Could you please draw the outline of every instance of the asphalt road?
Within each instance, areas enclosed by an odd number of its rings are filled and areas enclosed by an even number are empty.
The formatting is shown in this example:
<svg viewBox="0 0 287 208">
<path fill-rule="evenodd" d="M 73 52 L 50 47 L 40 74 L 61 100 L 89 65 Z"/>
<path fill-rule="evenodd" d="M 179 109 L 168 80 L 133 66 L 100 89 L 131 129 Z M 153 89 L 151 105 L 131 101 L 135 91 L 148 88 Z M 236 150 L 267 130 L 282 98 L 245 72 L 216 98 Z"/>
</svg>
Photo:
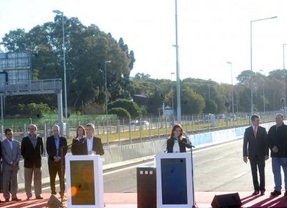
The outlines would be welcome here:
<svg viewBox="0 0 287 208">
<path fill-rule="evenodd" d="M 202 149 L 193 149 L 194 173 L 194 184 L 195 192 L 228 192 L 247 191 L 253 192 L 253 187 L 251 178 L 250 165 L 243 162 L 242 155 L 242 139 Z M 149 166 L 153 166 L 153 161 L 142 164 L 139 164 L 110 172 L 104 172 L 104 193 L 110 193 L 137 192 L 137 185 L 136 168 L 144 165 Z M 266 163 L 266 167 L 265 171 L 266 177 L 266 192 L 273 191 L 273 177 L 271 167 L 270 158 Z"/>
</svg>

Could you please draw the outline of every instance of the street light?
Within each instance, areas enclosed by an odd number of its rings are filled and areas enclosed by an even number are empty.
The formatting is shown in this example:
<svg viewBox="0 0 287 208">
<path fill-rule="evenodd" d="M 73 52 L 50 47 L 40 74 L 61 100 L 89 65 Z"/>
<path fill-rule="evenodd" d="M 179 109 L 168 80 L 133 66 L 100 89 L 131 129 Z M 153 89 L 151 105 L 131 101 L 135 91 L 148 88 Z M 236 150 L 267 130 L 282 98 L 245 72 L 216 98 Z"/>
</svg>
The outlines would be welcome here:
<svg viewBox="0 0 287 208">
<path fill-rule="evenodd" d="M 251 20 L 250 23 L 250 68 L 251 72 L 253 71 L 252 66 L 252 23 L 255 22 L 262 21 L 266 20 L 273 19 L 277 18 L 277 16 L 272 16 L 274 17 L 270 17 L 259 19 Z M 251 99 L 251 116 L 253 113 L 253 92 L 252 85 L 252 81 L 250 78 L 250 83 Z"/>
<path fill-rule="evenodd" d="M 106 67 L 107 63 L 112 63 L 110 62 L 112 61 L 108 60 L 104 62 L 104 66 L 105 78 L 105 109 L 106 121 L 107 119 L 108 109 L 107 105 L 108 107 L 108 102 L 107 87 L 107 65 Z"/>
<path fill-rule="evenodd" d="M 233 79 L 232 66 L 232 62 L 229 62 L 228 60 L 227 64 L 230 64 L 231 72 L 231 82 L 232 86 L 231 93 L 232 107 L 232 117 L 234 120 L 234 96 L 233 87 L 234 89 L 233 84 Z"/>
<path fill-rule="evenodd" d="M 276 91 L 274 91 L 273 97 L 274 107 L 274 111 L 276 111 L 276 101 L 275 97 L 276 95 Z"/>
<path fill-rule="evenodd" d="M 287 90 L 286 76 L 285 65 L 285 45 L 287 45 L 287 43 L 286 43 L 284 44 L 283 45 L 283 65 L 284 81 L 285 86 L 284 99 L 284 115 L 286 118 L 286 106 Z"/>
<path fill-rule="evenodd" d="M 171 91 L 172 95 L 171 102 L 172 116 L 174 116 L 174 97 L 173 86 L 172 82 L 173 78 L 172 80 L 174 74 L 176 73 L 172 72 L 171 75 Z"/>
<path fill-rule="evenodd" d="M 262 81 L 263 85 L 263 106 L 264 116 L 265 114 L 265 110 L 266 112 L 265 107 L 265 87 L 264 80 Z M 262 70 L 258 70 L 262 72 L 264 71 Z"/>
<path fill-rule="evenodd" d="M 65 44 L 65 38 L 64 21 L 64 13 L 58 10 L 54 10 L 52 11 L 58 15 L 61 15 L 62 21 L 62 37 L 63 41 L 62 39 L 63 45 L 62 47 L 63 51 L 63 60 L 64 76 L 64 92 L 65 108 L 65 117 L 66 127 L 67 125 L 68 115 L 67 98 L 67 86 L 66 69 L 66 57 L 65 53 L 66 49 Z"/>
<path fill-rule="evenodd" d="M 178 47 L 179 49 L 178 42 L 178 32 L 177 15 L 177 0 L 175 0 L 175 34 L 176 44 L 174 46 L 176 50 L 176 73 L 177 91 L 177 122 L 180 123 L 181 121 L 181 106 L 180 83 L 180 78 L 179 61 L 179 54 Z"/>
</svg>

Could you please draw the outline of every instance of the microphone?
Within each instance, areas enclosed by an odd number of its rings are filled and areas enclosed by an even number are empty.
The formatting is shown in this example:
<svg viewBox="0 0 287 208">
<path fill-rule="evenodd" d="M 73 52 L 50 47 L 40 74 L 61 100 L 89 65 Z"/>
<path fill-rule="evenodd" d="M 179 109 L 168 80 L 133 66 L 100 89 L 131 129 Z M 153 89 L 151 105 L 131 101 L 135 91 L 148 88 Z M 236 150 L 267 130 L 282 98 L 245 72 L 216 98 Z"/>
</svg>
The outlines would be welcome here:
<svg viewBox="0 0 287 208">
<path fill-rule="evenodd" d="M 68 147 L 72 146 L 72 144 L 67 144 L 69 145 L 62 146 L 57 149 L 57 150 L 61 150 L 66 148 L 70 148 Z"/>
<path fill-rule="evenodd" d="M 187 148 L 194 148 L 196 147 L 192 145 L 188 136 L 186 133 L 187 132 L 183 132 L 184 137 L 185 137 L 188 142 L 183 142 L 185 141 L 179 140 L 179 141 L 184 144 Z"/>
<path fill-rule="evenodd" d="M 82 144 L 85 143 L 86 139 L 85 137 L 80 140 L 80 141 Z M 81 140 L 82 140 L 82 141 L 81 142 Z"/>
<path fill-rule="evenodd" d="M 185 147 L 189 148 L 193 148 L 196 146 L 194 146 L 190 143 L 185 142 L 179 139 L 178 141 L 181 143 L 185 145 Z"/>
</svg>

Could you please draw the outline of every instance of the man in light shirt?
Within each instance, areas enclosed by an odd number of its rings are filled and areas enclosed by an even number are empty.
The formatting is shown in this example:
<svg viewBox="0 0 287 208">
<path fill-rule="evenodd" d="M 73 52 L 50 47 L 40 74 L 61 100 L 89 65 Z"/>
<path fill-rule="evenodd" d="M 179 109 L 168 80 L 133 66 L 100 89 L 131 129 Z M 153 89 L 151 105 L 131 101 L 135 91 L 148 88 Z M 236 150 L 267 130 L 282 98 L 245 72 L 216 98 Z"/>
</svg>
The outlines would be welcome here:
<svg viewBox="0 0 287 208">
<path fill-rule="evenodd" d="M 94 124 L 90 123 L 88 123 L 85 128 L 86 132 L 87 150 L 87 154 L 94 154 L 103 155 L 104 153 L 103 146 L 100 138 L 94 136 L 94 132 L 95 128 Z"/>
<path fill-rule="evenodd" d="M 86 134 L 82 141 L 80 142 L 76 145 L 77 151 L 77 155 L 89 155 L 94 154 L 99 155 L 103 155 L 104 153 L 103 145 L 100 138 L 94 136 L 95 127 L 94 124 L 90 123 L 88 123 L 87 125 L 86 123 L 85 130 Z"/>
</svg>

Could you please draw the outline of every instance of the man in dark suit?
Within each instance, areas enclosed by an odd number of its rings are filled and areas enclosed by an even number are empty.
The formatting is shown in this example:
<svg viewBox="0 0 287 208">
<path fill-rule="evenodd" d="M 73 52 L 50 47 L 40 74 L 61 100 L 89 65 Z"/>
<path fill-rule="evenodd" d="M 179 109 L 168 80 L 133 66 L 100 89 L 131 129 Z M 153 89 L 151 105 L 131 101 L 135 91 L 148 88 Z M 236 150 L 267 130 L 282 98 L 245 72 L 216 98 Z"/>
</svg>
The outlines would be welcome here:
<svg viewBox="0 0 287 208">
<path fill-rule="evenodd" d="M 79 140 L 74 142 L 73 145 L 77 150 L 77 155 L 91 155 L 89 154 L 103 155 L 104 153 L 103 145 L 100 138 L 94 136 L 95 127 L 94 124 L 90 123 L 87 123 L 85 127 L 86 136 Z"/>
<path fill-rule="evenodd" d="M 269 150 L 267 142 L 267 133 L 265 128 L 260 126 L 259 125 L 259 120 L 260 120 L 258 115 L 252 115 L 251 118 L 251 123 L 252 123 L 250 127 L 246 128 L 244 135 L 243 144 L 243 160 L 246 164 L 247 163 L 249 158 L 251 168 L 254 191 L 252 195 L 258 195 L 260 190 L 261 195 L 264 195 L 265 191 L 265 162 L 269 157 Z M 259 171 L 259 175 L 260 183 L 258 183 L 258 177 L 257 170 Z"/>
<path fill-rule="evenodd" d="M 65 188 L 64 176 L 65 174 L 65 158 L 67 151 L 67 142 L 66 138 L 59 135 L 60 128 L 57 124 L 52 127 L 53 135 L 47 138 L 46 144 L 46 148 L 48 156 L 48 166 L 50 178 L 50 182 L 51 194 L 56 195 L 55 182 L 56 177 L 57 173 L 60 181 L 60 190 L 59 195 L 60 193 L 61 200 L 65 200 L 65 194 L 64 196 Z"/>
<path fill-rule="evenodd" d="M 19 163 L 21 155 L 20 146 L 19 142 L 18 141 L 13 139 L 13 132 L 10 128 L 6 128 L 8 129 L 5 129 L 5 135 L 6 139 L 2 142 L 2 156 L 3 164 L 2 162 L 3 172 L 3 195 L 5 199 L 5 202 L 8 202 L 10 198 L 10 194 L 11 192 L 12 197 L 12 201 L 21 201 L 21 199 L 18 199 L 17 196 L 18 187 L 17 176 L 19 168 Z M 10 186 L 10 192 L 9 190 L 9 184 Z"/>
<path fill-rule="evenodd" d="M 277 196 L 281 195 L 282 183 L 282 181 L 285 181 L 284 185 L 285 191 L 284 196 L 287 196 L 287 162 L 287 126 L 284 122 L 284 117 L 282 113 L 277 113 L 275 117 L 275 120 L 276 124 L 270 127 L 268 131 L 267 138 L 268 144 L 271 154 L 272 170 L 274 178 L 275 188 L 274 186 L 274 191 L 271 192 L 271 196 Z M 283 178 L 282 180 L 281 171 L 281 167 L 283 170 Z"/>
<path fill-rule="evenodd" d="M 28 136 L 27 136 L 22 139 L 21 146 L 21 154 L 24 159 L 24 169 L 25 187 L 25 191 L 27 196 L 27 200 L 29 200 L 32 196 L 32 178 L 34 178 L 34 187 L 36 198 L 37 199 L 44 199 L 41 195 L 42 191 L 42 169 L 41 171 L 42 163 L 43 145 L 43 141 L 41 137 L 40 137 L 36 134 L 37 130 L 37 126 L 34 124 L 30 124 L 28 128 L 29 133 Z"/>
</svg>

